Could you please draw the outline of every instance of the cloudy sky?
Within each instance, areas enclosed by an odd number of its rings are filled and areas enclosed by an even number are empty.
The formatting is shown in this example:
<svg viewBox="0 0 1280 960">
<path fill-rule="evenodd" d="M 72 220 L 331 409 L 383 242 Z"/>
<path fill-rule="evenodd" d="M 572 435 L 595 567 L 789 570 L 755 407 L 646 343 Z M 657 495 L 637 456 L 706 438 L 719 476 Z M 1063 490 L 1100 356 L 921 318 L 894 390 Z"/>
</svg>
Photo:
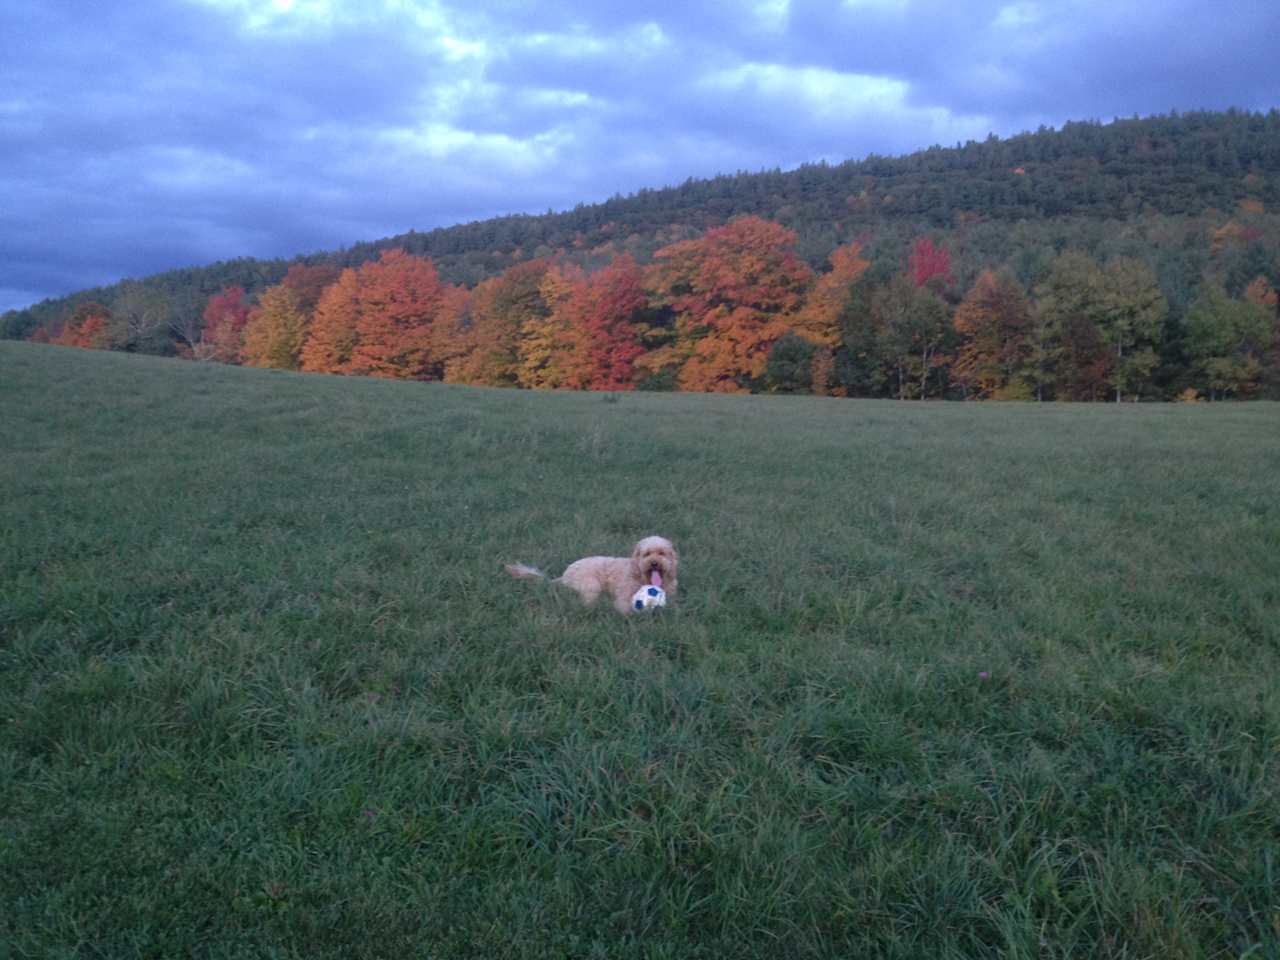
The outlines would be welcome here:
<svg viewBox="0 0 1280 960">
<path fill-rule="evenodd" d="M 900 152 L 1085 119 L 1207 108 L 1280 106 L 1280 73 L 1274 56 L 1280 16 L 1277 0 L 1014 0 L 748 0 L 649 4 L 604 0 L 0 0 L 0 310 L 127 277 L 242 255 L 286 256 L 511 212 L 541 212 L 706 175 Z"/>
</svg>

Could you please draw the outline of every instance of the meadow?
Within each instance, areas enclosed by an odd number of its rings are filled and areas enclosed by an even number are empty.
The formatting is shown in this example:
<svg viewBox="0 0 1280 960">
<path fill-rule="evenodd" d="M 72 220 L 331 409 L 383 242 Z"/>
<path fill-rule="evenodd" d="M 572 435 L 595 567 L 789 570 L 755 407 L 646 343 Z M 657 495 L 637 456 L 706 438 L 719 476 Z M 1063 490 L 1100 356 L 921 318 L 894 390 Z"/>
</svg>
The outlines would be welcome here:
<svg viewBox="0 0 1280 960">
<path fill-rule="evenodd" d="M 958 404 L 673 394 L 552 394 L 291 374 L 3 341 L 0 375 L 0 957 L 508 957 L 1261 958 L 1280 956 L 1280 411 L 1275 404 Z M 670 536 L 681 550 L 681 597 L 665 611 L 625 618 L 544 584 L 506 579 L 500 564 L 519 560 L 556 572 L 581 554 L 621 552 L 649 532 Z"/>
</svg>

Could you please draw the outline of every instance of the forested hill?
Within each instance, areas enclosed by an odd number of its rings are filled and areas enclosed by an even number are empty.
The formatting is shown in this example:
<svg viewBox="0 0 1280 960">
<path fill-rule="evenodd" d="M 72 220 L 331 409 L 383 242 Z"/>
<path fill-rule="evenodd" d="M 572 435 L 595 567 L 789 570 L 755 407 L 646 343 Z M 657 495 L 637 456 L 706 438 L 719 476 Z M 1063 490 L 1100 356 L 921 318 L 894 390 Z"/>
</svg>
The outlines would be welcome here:
<svg viewBox="0 0 1280 960">
<path fill-rule="evenodd" d="M 226 287 L 241 287 L 251 295 L 280 280 L 293 262 L 355 266 L 394 248 L 432 257 L 444 280 L 470 286 L 526 259 L 563 251 L 590 269 L 625 251 L 645 262 L 656 248 L 748 213 L 792 227 L 799 234 L 798 253 L 818 269 L 834 247 L 863 237 L 874 255 L 899 257 L 910 235 L 926 230 L 945 232 L 987 223 L 1055 224 L 1053 231 L 1022 237 L 1019 243 L 1094 247 L 1107 221 L 1146 225 L 1161 217 L 1220 216 L 1220 227 L 1233 212 L 1280 209 L 1280 111 L 1265 114 L 1241 112 L 1177 114 L 1107 123 L 1087 122 L 952 147 L 935 147 L 900 157 L 873 156 L 836 165 L 806 165 L 796 170 L 732 174 L 629 195 L 559 213 L 511 216 L 398 236 L 292 261 L 245 258 L 169 272 L 48 301 L 2 316 L 0 337 L 26 337 L 39 327 L 57 328 L 78 303 L 93 300 L 113 307 L 120 298 L 137 299 L 141 289 L 160 298 L 178 327 L 195 325 L 209 298 Z M 994 252 L 1024 260 L 1037 258 L 1028 248 Z"/>
<path fill-rule="evenodd" d="M 935 147 L 898 158 L 873 156 L 836 165 L 806 165 L 796 170 L 727 175 L 582 206 L 570 212 L 532 217 L 507 217 L 423 233 L 413 232 L 352 250 L 347 256 L 363 260 L 373 251 L 397 246 L 453 267 L 455 281 L 473 281 L 490 272 L 469 255 L 592 247 L 624 237 L 653 238 L 678 227 L 700 230 L 751 213 L 799 231 L 803 253 L 817 267 L 837 243 L 892 221 L 906 221 L 916 228 L 944 228 L 980 220 L 1021 221 L 1073 216 L 1096 220 L 1123 219 L 1142 214 L 1197 215 L 1211 208 L 1230 212 L 1242 201 L 1255 200 L 1269 207 L 1280 200 L 1280 111 L 1264 115 L 1239 112 L 1176 115 L 1102 123 L 1078 122 L 1004 139 L 995 137 L 950 148 Z"/>
<path fill-rule="evenodd" d="M 288 262 L 244 259 L 129 281 L 4 315 L 0 334 L 73 346 L 146 352 L 288 369 L 541 388 L 825 391 L 836 395 L 1063 400 L 1280 397 L 1280 111 L 1229 112 L 1090 123 L 890 158 L 718 177 L 543 216 L 515 216 L 402 236 Z"/>
</svg>

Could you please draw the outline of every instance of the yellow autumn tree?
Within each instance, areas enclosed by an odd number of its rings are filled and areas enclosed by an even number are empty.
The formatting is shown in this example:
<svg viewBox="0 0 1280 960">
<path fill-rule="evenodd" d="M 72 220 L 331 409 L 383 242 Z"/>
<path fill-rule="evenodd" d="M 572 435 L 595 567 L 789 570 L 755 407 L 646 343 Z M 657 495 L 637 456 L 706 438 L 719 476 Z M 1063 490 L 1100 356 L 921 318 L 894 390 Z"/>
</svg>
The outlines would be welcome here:
<svg viewBox="0 0 1280 960">
<path fill-rule="evenodd" d="M 591 331 L 587 327 L 591 288 L 584 271 L 574 265 L 552 265 L 545 272 L 539 290 L 547 312 L 546 317 L 534 313 L 522 326 L 519 350 L 520 359 L 519 380 L 521 386 L 536 389 L 585 389 L 592 380 Z"/>
<path fill-rule="evenodd" d="M 1030 399 L 1032 390 L 1022 376 L 1032 354 L 1030 305 L 1012 278 L 985 269 L 978 277 L 951 319 L 955 330 L 962 339 L 952 366 L 952 379 L 966 388 L 966 395 L 978 399 Z"/>
<path fill-rule="evenodd" d="M 468 313 L 458 325 L 444 370 L 446 382 L 494 386 L 513 386 L 518 384 L 521 366 L 520 343 L 522 332 L 529 321 L 546 317 L 549 313 L 541 294 L 541 282 L 549 266 L 546 260 L 534 260 L 512 266 L 498 276 L 481 282 L 471 293 Z"/>
<path fill-rule="evenodd" d="M 251 312 L 244 328 L 244 336 L 241 354 L 244 363 L 249 366 L 293 370 L 299 369 L 299 359 L 306 331 L 306 319 L 301 309 L 299 292 L 284 284 L 278 284 L 264 290 L 257 305 Z"/>
</svg>

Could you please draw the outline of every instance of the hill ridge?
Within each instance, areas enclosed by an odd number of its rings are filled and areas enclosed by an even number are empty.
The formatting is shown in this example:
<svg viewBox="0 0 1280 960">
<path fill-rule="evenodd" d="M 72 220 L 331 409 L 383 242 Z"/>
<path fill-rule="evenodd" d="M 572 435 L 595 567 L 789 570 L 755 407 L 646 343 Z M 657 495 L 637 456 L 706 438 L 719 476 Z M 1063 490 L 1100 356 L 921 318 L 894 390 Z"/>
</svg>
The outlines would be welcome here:
<svg viewBox="0 0 1280 960">
<path fill-rule="evenodd" d="M 1066 217 L 1123 221 L 1138 216 L 1189 216 L 1253 201 L 1268 209 L 1280 203 L 1280 113 L 1232 110 L 1164 114 L 1102 121 L 1086 120 L 947 147 L 937 145 L 895 157 L 870 154 L 862 159 L 687 179 L 679 185 L 650 188 L 545 214 L 514 214 L 399 234 L 334 250 L 274 259 L 244 257 L 176 269 L 57 297 L 0 315 L 0 337 L 20 338 L 91 299 L 109 303 L 134 283 L 163 294 L 178 316 L 189 317 L 200 311 L 209 296 L 228 286 L 240 286 L 252 294 L 280 280 L 292 263 L 358 266 L 395 247 L 434 259 L 447 281 L 472 285 L 523 259 L 562 252 L 589 266 L 623 247 L 643 260 L 665 242 L 693 235 L 748 213 L 777 221 L 800 233 L 800 254 L 816 268 L 840 242 L 898 225 L 937 230 L 973 222 L 1044 222 Z"/>
</svg>

